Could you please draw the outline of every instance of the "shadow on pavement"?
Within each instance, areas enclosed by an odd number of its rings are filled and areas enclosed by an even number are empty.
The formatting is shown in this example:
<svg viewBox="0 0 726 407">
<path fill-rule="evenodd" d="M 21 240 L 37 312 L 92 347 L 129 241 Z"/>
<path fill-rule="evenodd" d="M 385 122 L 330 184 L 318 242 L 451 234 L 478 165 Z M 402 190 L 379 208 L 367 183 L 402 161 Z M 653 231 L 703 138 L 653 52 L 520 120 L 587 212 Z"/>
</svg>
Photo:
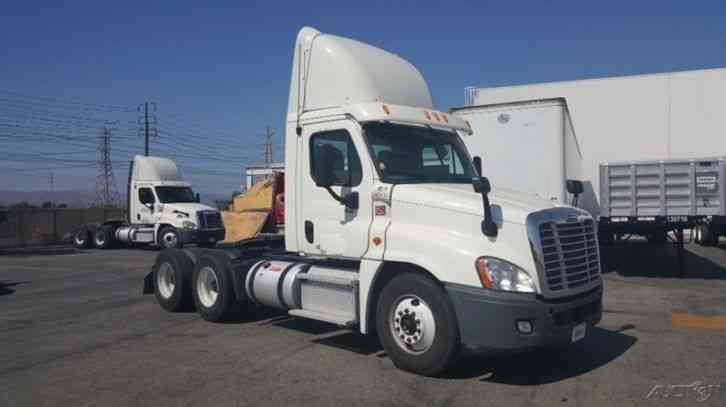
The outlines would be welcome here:
<svg viewBox="0 0 726 407">
<path fill-rule="evenodd" d="M 15 293 L 15 289 L 13 287 L 20 285 L 27 284 L 29 284 L 29 281 L 27 281 L 13 282 L 4 280 L 0 280 L 0 296 L 7 295 L 9 295 Z"/>
<path fill-rule="evenodd" d="M 581 375 L 605 365 L 625 353 L 638 340 L 634 337 L 619 332 L 593 327 L 584 340 L 565 349 L 540 349 L 512 355 L 505 354 L 489 357 L 470 357 L 460 359 L 458 363 L 442 376 L 452 379 L 464 379 L 479 378 L 483 382 L 491 382 L 518 385 L 536 385 L 556 382 Z"/>
<path fill-rule="evenodd" d="M 726 279 L 726 268 L 717 263 L 690 250 L 687 245 L 683 253 L 683 268 L 679 267 L 677 248 L 674 244 L 651 244 L 644 241 L 627 241 L 601 246 L 602 268 L 603 273 L 616 273 L 622 276 L 693 279 Z"/>
</svg>

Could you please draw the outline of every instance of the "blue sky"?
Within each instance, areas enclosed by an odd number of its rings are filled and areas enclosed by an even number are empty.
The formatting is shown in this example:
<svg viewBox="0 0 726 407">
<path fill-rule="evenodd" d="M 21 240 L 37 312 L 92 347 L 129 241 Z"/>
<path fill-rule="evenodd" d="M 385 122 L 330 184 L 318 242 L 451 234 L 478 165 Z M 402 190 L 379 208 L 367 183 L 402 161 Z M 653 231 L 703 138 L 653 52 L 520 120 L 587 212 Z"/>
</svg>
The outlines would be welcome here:
<svg viewBox="0 0 726 407">
<path fill-rule="evenodd" d="M 394 52 L 414 63 L 426 77 L 439 110 L 463 104 L 464 86 L 492 86 L 726 66 L 726 5 L 723 1 L 493 2 L 423 2 L 390 0 L 383 2 L 168 1 L 146 2 L 126 1 L 6 2 L 0 15 L 2 62 L 0 66 L 0 91 L 101 105 L 134 107 L 147 99 L 158 103 L 157 115 L 177 132 L 185 134 L 187 146 L 174 151 L 186 157 L 194 154 L 194 140 L 206 145 L 204 160 L 180 159 L 182 168 L 186 164 L 220 173 L 187 172 L 203 192 L 226 192 L 239 185 L 241 166 L 262 160 L 261 134 L 267 124 L 275 129 L 281 144 L 293 43 L 297 30 L 306 24 L 326 32 L 362 40 Z M 31 170 L 12 177 L 0 177 L 0 189 L 43 189 L 47 184 L 46 178 Z M 94 180 L 94 169 L 60 170 L 56 188 L 76 188 Z M 129 136 L 122 143 L 119 160 L 126 160 L 142 140 Z M 16 139 L 0 147 L 0 158 L 18 145 Z M 124 169 L 116 169 L 118 188 L 124 188 Z M 23 163 L 0 161 L 0 167 L 22 168 Z M 136 121 L 136 112 L 126 112 L 123 121 Z M 217 148 L 227 161 L 212 160 Z M 152 152 L 164 153 L 163 145 L 152 146 Z M 32 99 L 5 93 L 6 98 L 20 97 L 21 103 Z M 169 143 L 174 134 L 160 135 Z M 39 143 L 35 151 L 47 152 Z M 58 141 L 51 148 L 62 151 Z M 239 156 L 238 167 L 231 161 Z"/>
</svg>

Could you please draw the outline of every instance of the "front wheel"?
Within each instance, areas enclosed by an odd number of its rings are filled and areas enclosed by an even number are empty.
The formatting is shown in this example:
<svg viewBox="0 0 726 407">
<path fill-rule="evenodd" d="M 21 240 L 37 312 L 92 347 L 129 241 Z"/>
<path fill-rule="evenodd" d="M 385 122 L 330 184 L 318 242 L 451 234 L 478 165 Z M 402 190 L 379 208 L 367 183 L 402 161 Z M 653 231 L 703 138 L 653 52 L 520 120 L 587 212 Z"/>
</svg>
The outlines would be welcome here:
<svg viewBox="0 0 726 407">
<path fill-rule="evenodd" d="M 377 306 L 376 317 L 376 326 L 382 345 L 393 362 L 398 368 L 419 374 L 428 376 L 440 373 L 457 360 L 460 352 L 460 338 L 455 310 L 444 290 L 435 282 L 426 276 L 410 273 L 395 277 L 383 287 Z"/>
<path fill-rule="evenodd" d="M 181 248 L 182 246 L 181 236 L 178 230 L 171 226 L 166 226 L 159 229 L 158 241 L 159 245 L 164 249 L 177 248 Z"/>
</svg>

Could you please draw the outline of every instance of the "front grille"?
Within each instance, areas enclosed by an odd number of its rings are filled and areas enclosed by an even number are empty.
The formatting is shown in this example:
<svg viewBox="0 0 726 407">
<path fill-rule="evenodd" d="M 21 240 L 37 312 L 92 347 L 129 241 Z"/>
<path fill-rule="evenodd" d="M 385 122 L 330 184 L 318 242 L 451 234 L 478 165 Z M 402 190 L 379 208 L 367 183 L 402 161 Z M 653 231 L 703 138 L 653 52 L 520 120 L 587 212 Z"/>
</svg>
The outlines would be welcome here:
<svg viewBox="0 0 726 407">
<path fill-rule="evenodd" d="M 215 211 L 203 211 L 198 213 L 199 227 L 201 229 L 216 229 L 223 228 L 223 225 L 220 212 Z"/>
<path fill-rule="evenodd" d="M 582 221 L 572 222 L 562 222 L 552 221 L 541 223 L 539 227 L 541 255 L 544 273 L 544 280 L 549 290 L 553 292 L 578 288 L 600 279 L 599 253 L 594 222 L 591 218 Z"/>
</svg>

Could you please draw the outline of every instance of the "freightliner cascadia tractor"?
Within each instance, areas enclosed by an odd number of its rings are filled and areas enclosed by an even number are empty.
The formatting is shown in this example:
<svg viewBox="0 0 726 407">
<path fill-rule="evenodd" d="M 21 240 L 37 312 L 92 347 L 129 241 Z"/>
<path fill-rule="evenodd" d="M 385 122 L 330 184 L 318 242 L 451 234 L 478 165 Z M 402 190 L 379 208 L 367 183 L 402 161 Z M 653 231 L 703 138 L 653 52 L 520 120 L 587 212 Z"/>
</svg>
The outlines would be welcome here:
<svg viewBox="0 0 726 407">
<path fill-rule="evenodd" d="M 122 245 L 157 245 L 163 248 L 179 248 L 188 243 L 195 243 L 200 246 L 213 247 L 217 241 L 224 240 L 225 232 L 220 212 L 216 209 L 199 203 L 199 197 L 191 188 L 191 184 L 180 177 L 174 162 L 165 158 L 136 155 L 130 165 L 127 192 L 127 219 L 109 220 L 102 224 L 82 225 L 72 235 L 72 243 L 78 248 L 88 248 L 92 247 L 106 249 Z"/>
<path fill-rule="evenodd" d="M 360 42 L 302 28 L 295 44 L 286 124 L 285 155 L 284 236 L 260 235 L 224 249 L 182 249 L 161 251 L 145 282 L 144 293 L 154 292 L 160 305 L 170 312 L 193 306 L 206 321 L 232 319 L 258 305 L 283 309 L 292 316 L 328 322 L 366 334 L 377 334 L 387 354 L 399 368 L 425 375 L 435 375 L 454 363 L 461 354 L 519 350 L 541 347 L 561 347 L 581 340 L 601 317 L 602 285 L 596 232 L 592 217 L 582 210 L 507 190 L 505 185 L 491 188 L 489 180 L 480 176 L 481 160 L 472 160 L 458 134 L 472 132 L 466 121 L 434 109 L 428 86 L 416 68 L 396 55 Z"/>
</svg>

